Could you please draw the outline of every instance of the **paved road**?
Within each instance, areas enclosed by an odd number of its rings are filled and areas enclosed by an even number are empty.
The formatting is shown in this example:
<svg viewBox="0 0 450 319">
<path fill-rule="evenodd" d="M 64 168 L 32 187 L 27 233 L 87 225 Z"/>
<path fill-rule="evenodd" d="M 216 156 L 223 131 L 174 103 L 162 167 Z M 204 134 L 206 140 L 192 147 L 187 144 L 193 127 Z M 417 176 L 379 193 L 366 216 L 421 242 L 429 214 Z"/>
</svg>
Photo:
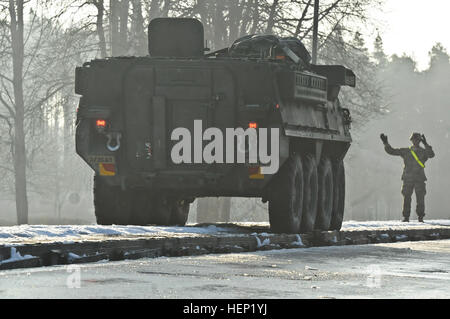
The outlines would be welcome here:
<svg viewBox="0 0 450 319">
<path fill-rule="evenodd" d="M 450 239 L 441 241 L 411 242 L 355 246 L 329 247 L 258 252 L 251 253 L 146 259 L 134 261 L 108 262 L 75 266 L 60 266 L 21 270 L 0 271 L 0 298 L 202 298 L 450 298 Z"/>
</svg>

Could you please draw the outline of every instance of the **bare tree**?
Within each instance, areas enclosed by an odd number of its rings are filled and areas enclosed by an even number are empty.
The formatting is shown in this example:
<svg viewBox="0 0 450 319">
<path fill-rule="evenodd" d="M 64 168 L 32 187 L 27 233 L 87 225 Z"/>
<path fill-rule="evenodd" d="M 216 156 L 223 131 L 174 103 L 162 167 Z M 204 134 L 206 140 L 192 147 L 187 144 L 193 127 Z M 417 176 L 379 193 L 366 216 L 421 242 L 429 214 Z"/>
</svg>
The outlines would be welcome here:
<svg viewBox="0 0 450 319">
<path fill-rule="evenodd" d="M 2 75 L 2 79 L 9 81 L 13 87 L 13 100 L 7 91 L 6 94 L 10 99 L 9 103 L 0 96 L 0 100 L 7 111 L 10 119 L 14 126 L 13 140 L 12 149 L 14 166 L 15 190 L 17 217 L 19 225 L 28 223 L 28 205 L 26 175 L 26 161 L 25 138 L 24 122 L 25 118 L 25 111 L 23 91 L 24 42 L 24 4 L 23 0 L 9 0 L 9 12 L 10 24 L 9 24 L 11 39 L 12 75 L 12 79 L 9 79 L 7 75 Z"/>
<path fill-rule="evenodd" d="M 110 0 L 110 23 L 111 45 L 111 50 L 112 56 L 126 55 L 128 51 L 128 24 L 129 10 L 130 4 L 129 0 Z"/>
<path fill-rule="evenodd" d="M 107 55 L 107 50 L 105 33 L 104 26 L 104 17 L 105 11 L 104 0 L 92 0 L 97 10 L 96 23 L 96 30 L 99 40 L 99 45 L 102 59 L 103 57 L 104 59 Z"/>
<path fill-rule="evenodd" d="M 134 54 L 141 55 L 147 55 L 147 38 L 145 30 L 145 25 L 144 27 L 145 22 L 142 10 L 142 2 L 139 0 L 132 0 L 132 7 L 131 24 L 131 28 L 130 45 Z"/>
<path fill-rule="evenodd" d="M 270 6 L 269 4 L 269 12 L 266 26 L 265 33 L 271 33 L 273 32 L 273 28 L 275 24 L 275 15 L 280 1 L 278 0 L 273 0 L 273 2 Z"/>
<path fill-rule="evenodd" d="M 38 17 L 36 11 L 31 11 L 26 24 L 24 22 L 24 0 L 8 0 L 8 14 L 4 24 L 8 26 L 10 41 L 3 42 L 6 51 L 0 56 L 2 67 L 0 74 L 0 118 L 9 128 L 9 141 L 12 164 L 10 169 L 14 172 L 14 189 L 18 224 L 28 224 L 28 170 L 31 164 L 31 160 L 41 145 L 32 145 L 31 141 L 36 133 L 44 105 L 60 90 L 69 85 L 69 81 L 63 75 L 52 73 L 52 66 L 56 61 L 44 53 L 56 51 L 46 47 L 49 34 L 53 31 L 49 26 L 49 20 Z M 64 50 L 61 54 L 67 54 Z"/>
</svg>

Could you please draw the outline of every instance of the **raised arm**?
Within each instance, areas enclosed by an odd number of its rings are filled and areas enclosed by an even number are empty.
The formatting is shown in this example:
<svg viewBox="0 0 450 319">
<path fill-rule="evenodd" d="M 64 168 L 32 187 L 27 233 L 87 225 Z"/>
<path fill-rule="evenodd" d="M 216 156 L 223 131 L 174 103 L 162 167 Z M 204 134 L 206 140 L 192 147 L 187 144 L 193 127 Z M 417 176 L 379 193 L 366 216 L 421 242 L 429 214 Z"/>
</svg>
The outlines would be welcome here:
<svg viewBox="0 0 450 319">
<path fill-rule="evenodd" d="M 398 156 L 402 156 L 403 152 L 402 149 L 396 149 L 390 146 L 390 145 L 388 141 L 388 137 L 386 135 L 382 134 L 381 133 L 380 137 L 384 145 L 385 150 L 389 155 Z"/>
<path fill-rule="evenodd" d="M 431 146 L 428 144 L 426 139 L 424 135 L 422 135 L 421 138 L 422 138 L 421 140 L 424 145 L 426 154 L 428 158 L 432 158 L 435 157 L 435 154 Z"/>
<path fill-rule="evenodd" d="M 394 148 L 387 143 L 385 145 L 385 150 L 389 155 L 398 156 L 402 156 L 403 152 L 403 150 L 401 149 Z"/>
</svg>

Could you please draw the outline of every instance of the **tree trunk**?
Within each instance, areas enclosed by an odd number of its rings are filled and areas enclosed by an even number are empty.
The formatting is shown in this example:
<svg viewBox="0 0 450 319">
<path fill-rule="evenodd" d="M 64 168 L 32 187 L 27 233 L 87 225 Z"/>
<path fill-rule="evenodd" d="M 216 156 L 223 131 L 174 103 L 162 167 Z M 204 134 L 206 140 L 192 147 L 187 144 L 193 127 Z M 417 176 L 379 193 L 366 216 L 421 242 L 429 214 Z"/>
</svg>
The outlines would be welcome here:
<svg viewBox="0 0 450 319">
<path fill-rule="evenodd" d="M 104 0 L 99 0 L 94 2 L 95 7 L 96 6 L 97 10 L 96 29 L 99 40 L 99 46 L 100 50 L 101 58 L 105 58 L 107 56 L 106 41 L 103 23 L 104 13 Z"/>
<path fill-rule="evenodd" d="M 132 43 L 131 44 L 134 49 L 134 54 L 143 56 L 148 54 L 147 47 L 147 39 L 145 31 L 143 14 L 142 13 L 142 4 L 140 0 L 132 0 L 133 12 L 131 22 L 132 38 L 130 39 Z"/>
<path fill-rule="evenodd" d="M 119 1 L 117 0 L 110 0 L 110 17 L 109 21 L 110 25 L 110 36 L 111 50 L 111 54 L 112 56 L 116 56 L 120 55 L 119 53 L 120 49 L 119 42 L 119 13 L 118 15 L 119 9 Z"/>
<path fill-rule="evenodd" d="M 52 138 L 55 142 L 56 146 L 56 154 L 53 155 L 54 163 L 52 169 L 54 176 L 53 182 L 54 186 L 54 201 L 53 205 L 54 207 L 55 219 L 61 224 L 61 208 L 60 210 L 61 195 L 62 191 L 61 190 L 62 182 L 64 179 L 64 172 L 62 168 L 61 161 L 63 160 L 64 152 L 61 157 L 60 140 L 60 120 L 61 110 L 59 107 L 58 102 L 57 104 L 53 119 L 53 123 Z"/>
<path fill-rule="evenodd" d="M 207 223 L 230 222 L 231 198 L 226 197 L 224 198 L 204 198 L 198 199 L 197 214 L 197 223 Z"/>
<path fill-rule="evenodd" d="M 205 34 L 205 40 L 209 42 L 210 40 L 211 42 L 213 37 L 212 34 L 211 29 L 208 22 L 209 20 L 209 14 L 208 16 L 209 10 L 208 12 L 209 5 L 206 0 L 197 0 L 194 9 L 194 15 L 198 14 L 203 25 L 205 29 L 204 28 Z M 208 47 L 211 47 L 211 43 L 208 43 Z"/>
<path fill-rule="evenodd" d="M 120 22 L 119 37 L 120 55 L 127 55 L 129 50 L 128 39 L 128 27 L 129 5 L 129 0 L 122 0 L 120 4 L 120 9 L 119 16 Z"/>
<path fill-rule="evenodd" d="M 74 107 L 70 100 L 70 93 L 63 91 L 62 94 L 64 94 L 62 100 L 62 109 L 64 118 L 63 123 L 63 154 L 62 163 L 63 179 L 64 185 L 73 185 L 69 182 L 69 178 L 73 177 L 70 161 L 75 153 L 75 149 L 73 141 L 74 136 L 73 132 L 74 124 L 74 113 L 73 111 Z"/>
<path fill-rule="evenodd" d="M 245 0 L 247 1 L 243 1 L 242 6 L 243 6 L 242 11 L 242 20 L 240 24 L 239 29 L 238 37 L 241 37 L 247 34 L 247 30 L 252 19 L 252 0 Z M 232 41 L 236 40 L 237 39 L 232 39 Z"/>
<path fill-rule="evenodd" d="M 229 31 L 228 44 L 230 44 L 236 40 L 238 38 L 239 34 L 239 26 L 242 25 L 242 19 L 245 2 L 246 1 L 233 0 L 229 2 Z"/>
<path fill-rule="evenodd" d="M 277 8 L 279 1 L 280 0 L 274 0 L 272 6 L 270 7 L 270 11 L 267 23 L 267 25 L 265 33 L 267 34 L 271 34 L 273 30 L 273 27 L 275 23 L 276 8 Z"/>
<path fill-rule="evenodd" d="M 231 198 L 229 197 L 223 197 L 225 198 L 221 198 L 220 205 L 220 222 L 230 222 L 231 212 Z"/>
<path fill-rule="evenodd" d="M 219 0 L 215 2 L 213 18 L 213 21 L 212 25 L 214 26 L 214 47 L 216 50 L 221 48 L 225 46 L 226 44 L 224 43 L 226 32 L 226 27 L 224 21 L 224 14 L 225 8 L 223 2 Z"/>
<path fill-rule="evenodd" d="M 24 5 L 23 0 L 9 0 L 9 9 L 11 21 L 10 29 L 11 31 L 12 55 L 13 61 L 13 80 L 14 96 L 15 116 L 14 139 L 14 154 L 13 152 L 15 183 L 15 191 L 17 218 L 18 224 L 28 224 L 28 203 L 27 194 L 26 171 L 26 153 L 25 142 L 24 119 L 25 110 L 24 109 L 23 82 L 24 45 L 24 34 L 23 13 Z"/>
<path fill-rule="evenodd" d="M 306 16 L 307 15 L 312 2 L 312 0 L 308 0 L 308 2 L 305 6 L 302 12 L 302 14 L 297 24 L 295 34 L 294 32 L 294 37 L 298 37 L 299 36 L 301 31 L 302 25 Z"/>
<path fill-rule="evenodd" d="M 111 48 L 112 56 L 122 56 L 127 54 L 129 49 L 128 44 L 128 26 L 129 4 L 129 0 L 110 0 L 110 18 L 111 40 Z"/>
<path fill-rule="evenodd" d="M 150 5 L 150 9 L 149 16 L 150 21 L 155 18 L 160 17 L 160 4 L 161 0 L 152 0 Z"/>
<path fill-rule="evenodd" d="M 165 0 L 164 3 L 162 14 L 162 17 L 168 17 L 169 12 L 170 8 L 171 2 L 170 0 Z"/>
<path fill-rule="evenodd" d="M 260 18 L 259 9 L 259 0 L 254 0 L 253 7 L 252 28 L 251 26 L 250 34 L 254 34 L 257 32 L 259 19 Z"/>
</svg>

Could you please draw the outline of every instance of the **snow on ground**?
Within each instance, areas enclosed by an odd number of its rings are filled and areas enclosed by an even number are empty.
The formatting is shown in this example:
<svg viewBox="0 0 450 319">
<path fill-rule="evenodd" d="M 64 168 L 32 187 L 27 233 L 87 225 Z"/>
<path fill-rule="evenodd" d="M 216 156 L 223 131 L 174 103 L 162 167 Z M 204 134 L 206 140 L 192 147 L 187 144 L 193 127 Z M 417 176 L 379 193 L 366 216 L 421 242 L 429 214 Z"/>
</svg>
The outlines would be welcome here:
<svg viewBox="0 0 450 319">
<path fill-rule="evenodd" d="M 122 237 L 149 236 L 176 236 L 218 234 L 228 234 L 240 232 L 239 228 L 219 224 L 218 226 L 214 225 L 204 226 L 190 225 L 183 227 L 132 226 L 122 226 L 114 225 L 110 226 L 90 225 L 26 225 L 6 227 L 0 227 L 0 244 L 15 244 L 23 242 L 47 242 L 52 241 L 65 242 L 69 242 L 90 239 L 101 239 L 107 237 L 113 238 Z M 416 222 L 404 223 L 397 221 L 350 221 L 344 222 L 342 230 L 346 231 L 387 229 L 425 228 L 431 228 L 441 226 L 446 226 L 450 227 L 450 220 L 429 220 L 424 224 Z M 266 227 L 262 229 L 268 230 L 268 223 L 237 223 L 241 226 L 247 226 Z M 263 231 L 257 235 L 266 236 L 270 235 Z"/>
<path fill-rule="evenodd" d="M 9 259 L 3 260 L 0 263 L 0 264 L 4 263 L 13 262 L 21 260 L 24 260 L 29 259 L 34 257 L 30 255 L 26 255 L 22 256 L 19 251 L 18 253 L 16 249 L 17 248 L 11 247 L 11 255 Z"/>
<path fill-rule="evenodd" d="M 124 226 L 114 225 L 110 226 L 92 225 L 20 225 L 22 226 L 0 227 L 0 244 L 16 243 L 25 241 L 42 242 L 54 241 L 63 242 L 69 242 L 95 238 L 99 238 L 110 237 L 114 238 L 121 237 L 146 236 L 188 235 L 197 235 L 230 232 L 230 230 L 212 225 L 201 227 L 169 227 L 147 226 Z"/>
<path fill-rule="evenodd" d="M 413 220 L 408 223 L 404 223 L 400 221 L 346 221 L 343 223 L 342 230 L 348 231 L 357 230 L 371 230 L 381 228 L 393 229 L 420 228 L 426 227 L 429 228 L 433 226 L 450 226 L 450 219 L 448 220 L 425 220 L 425 223 L 420 223 Z"/>
</svg>

